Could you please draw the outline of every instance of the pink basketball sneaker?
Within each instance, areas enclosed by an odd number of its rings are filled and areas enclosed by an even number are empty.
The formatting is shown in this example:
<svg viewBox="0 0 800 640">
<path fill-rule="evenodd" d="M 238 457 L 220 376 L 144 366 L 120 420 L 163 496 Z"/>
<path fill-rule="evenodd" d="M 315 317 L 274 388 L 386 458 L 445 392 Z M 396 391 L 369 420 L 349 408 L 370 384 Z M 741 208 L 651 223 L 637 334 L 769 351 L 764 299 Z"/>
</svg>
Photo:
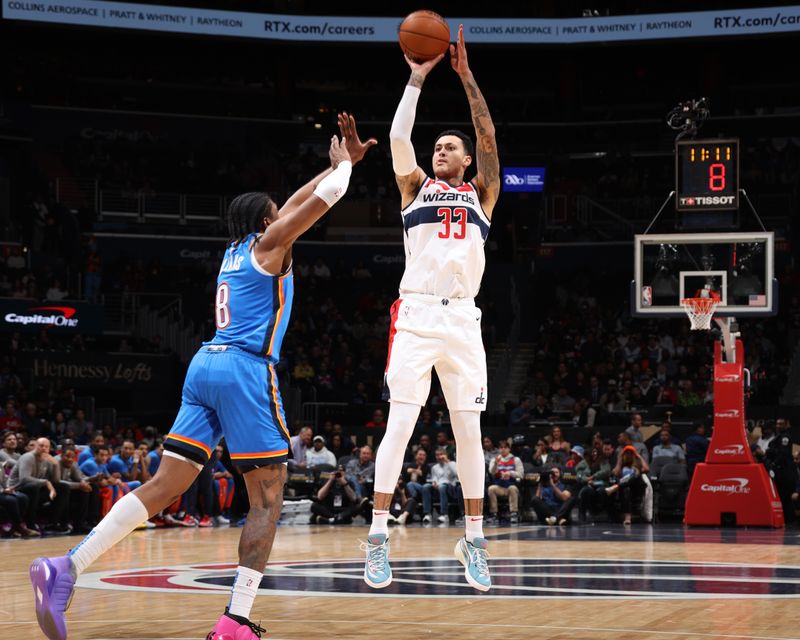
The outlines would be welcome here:
<svg viewBox="0 0 800 640">
<path fill-rule="evenodd" d="M 227 606 L 225 612 L 220 618 L 211 632 L 207 635 L 206 640 L 257 640 L 262 638 L 262 633 L 266 633 L 265 629 L 246 619 L 228 613 Z"/>
</svg>

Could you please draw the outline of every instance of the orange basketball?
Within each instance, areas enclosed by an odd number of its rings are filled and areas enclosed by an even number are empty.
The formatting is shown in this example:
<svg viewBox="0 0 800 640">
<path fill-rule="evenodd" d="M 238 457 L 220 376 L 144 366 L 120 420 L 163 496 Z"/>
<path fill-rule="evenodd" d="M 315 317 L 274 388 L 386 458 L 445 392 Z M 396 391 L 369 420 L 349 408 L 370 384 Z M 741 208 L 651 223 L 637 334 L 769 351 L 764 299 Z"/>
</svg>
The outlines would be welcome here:
<svg viewBox="0 0 800 640">
<path fill-rule="evenodd" d="M 425 62 L 448 50 L 450 39 L 450 31 L 447 22 L 438 14 L 432 11 L 424 10 L 419 10 L 410 14 L 403 20 L 399 30 L 399 42 L 402 49 L 407 56 L 416 62 Z"/>
</svg>

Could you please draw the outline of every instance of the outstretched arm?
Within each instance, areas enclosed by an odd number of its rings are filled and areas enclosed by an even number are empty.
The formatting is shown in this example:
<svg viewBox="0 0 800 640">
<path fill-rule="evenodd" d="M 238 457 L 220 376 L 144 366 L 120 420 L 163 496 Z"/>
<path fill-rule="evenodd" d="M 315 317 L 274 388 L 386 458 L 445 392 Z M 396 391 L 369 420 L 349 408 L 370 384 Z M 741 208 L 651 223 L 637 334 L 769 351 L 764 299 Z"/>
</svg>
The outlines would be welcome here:
<svg viewBox="0 0 800 640">
<path fill-rule="evenodd" d="M 463 33 L 463 25 L 459 26 L 457 45 L 450 45 L 451 65 L 461 79 L 467 95 L 477 139 L 476 151 L 477 172 L 475 183 L 479 191 L 481 204 L 485 212 L 490 217 L 499 195 L 501 185 L 499 160 L 495 136 L 495 128 L 485 100 L 469 67 Z"/>
<path fill-rule="evenodd" d="M 401 194 L 401 202 L 403 209 L 412 201 L 418 188 L 425 176 L 425 172 L 417 165 L 415 152 L 411 140 L 411 132 L 413 128 L 418 98 L 427 75 L 442 58 L 443 53 L 435 58 L 420 64 L 416 63 L 406 56 L 405 58 L 411 70 L 410 77 L 392 122 L 390 133 L 390 140 L 395 177 Z"/>
</svg>

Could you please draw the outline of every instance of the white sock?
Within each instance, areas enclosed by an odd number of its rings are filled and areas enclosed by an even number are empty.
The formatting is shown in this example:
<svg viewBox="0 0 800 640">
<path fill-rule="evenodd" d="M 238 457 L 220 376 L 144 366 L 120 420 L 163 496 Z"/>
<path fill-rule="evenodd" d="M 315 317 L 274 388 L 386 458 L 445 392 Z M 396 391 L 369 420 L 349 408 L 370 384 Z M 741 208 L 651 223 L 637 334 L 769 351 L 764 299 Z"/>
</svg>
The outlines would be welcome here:
<svg viewBox="0 0 800 640">
<path fill-rule="evenodd" d="M 251 611 L 263 574 L 264 573 L 242 566 L 238 566 L 237 571 L 231 593 L 231 598 L 228 607 L 228 613 L 249 619 Z"/>
<path fill-rule="evenodd" d="M 148 519 L 149 515 L 147 509 L 135 493 L 129 493 L 118 501 L 102 521 L 75 547 L 68 553 L 79 576 L 91 563 L 130 533 L 134 528 Z"/>
<path fill-rule="evenodd" d="M 388 517 L 390 512 L 388 510 L 382 511 L 373 509 L 372 514 L 372 521 L 369 533 L 370 536 L 377 534 L 383 534 L 388 536 Z"/>
<path fill-rule="evenodd" d="M 483 537 L 483 516 L 472 516 L 468 514 L 465 517 L 465 529 L 466 527 L 465 536 L 467 541 L 471 543 L 476 539 L 474 538 Z"/>
</svg>

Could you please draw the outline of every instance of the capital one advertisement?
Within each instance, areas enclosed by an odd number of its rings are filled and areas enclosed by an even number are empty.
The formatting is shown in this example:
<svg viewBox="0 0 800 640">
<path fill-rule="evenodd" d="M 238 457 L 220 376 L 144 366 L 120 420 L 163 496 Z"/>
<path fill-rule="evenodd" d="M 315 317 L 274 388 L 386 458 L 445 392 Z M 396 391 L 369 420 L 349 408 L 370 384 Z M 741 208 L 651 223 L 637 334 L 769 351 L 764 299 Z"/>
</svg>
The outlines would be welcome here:
<svg viewBox="0 0 800 640">
<path fill-rule="evenodd" d="M 104 325 L 104 313 L 102 307 L 81 302 L 41 302 L 33 300 L 9 299 L 0 299 L 0 332 L 18 332 L 37 333 L 43 329 L 56 333 L 73 335 L 102 334 Z"/>
</svg>

